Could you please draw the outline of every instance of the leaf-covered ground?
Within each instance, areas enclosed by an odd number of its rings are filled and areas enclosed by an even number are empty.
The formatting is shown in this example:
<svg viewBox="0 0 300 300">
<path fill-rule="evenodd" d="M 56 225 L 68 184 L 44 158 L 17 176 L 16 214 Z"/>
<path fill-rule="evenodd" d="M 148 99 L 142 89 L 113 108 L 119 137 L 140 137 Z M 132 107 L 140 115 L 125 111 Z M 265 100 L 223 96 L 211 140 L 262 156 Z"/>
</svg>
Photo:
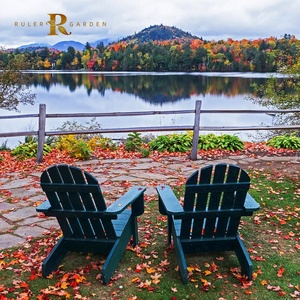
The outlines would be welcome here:
<svg viewBox="0 0 300 300">
<path fill-rule="evenodd" d="M 300 299 L 300 191 L 299 178 L 300 166 L 296 164 L 283 163 L 279 160 L 254 160 L 246 166 L 252 180 L 251 193 L 262 207 L 253 217 L 243 219 L 240 230 L 254 265 L 254 277 L 251 282 L 240 276 L 239 265 L 235 256 L 230 253 L 220 253 L 188 257 L 190 277 L 187 285 L 182 285 L 178 272 L 177 262 L 173 247 L 166 245 L 166 217 L 157 214 L 157 197 L 146 196 L 145 213 L 139 218 L 139 227 L 140 245 L 134 248 L 130 243 L 112 280 L 107 286 L 101 285 L 101 267 L 105 258 L 90 254 L 69 254 L 59 269 L 46 279 L 41 277 L 41 264 L 60 236 L 60 231 L 46 231 L 43 237 L 36 239 L 28 238 L 26 243 L 20 247 L 0 251 L 0 299 L 119 299 L 225 299 Z M 37 165 L 34 158 L 22 161 L 10 156 L 10 152 L 0 152 L 1 158 L 0 177 L 19 172 L 25 176 L 31 172 L 40 171 L 55 163 L 76 163 L 68 154 L 56 150 L 45 157 L 42 164 Z M 273 157 L 287 156 L 292 159 L 300 153 L 295 151 L 279 150 L 260 144 L 248 144 L 245 150 L 237 153 L 214 151 L 198 152 L 202 159 L 224 159 L 234 155 L 244 155 L 248 157 L 266 156 Z M 140 158 L 140 153 L 129 153 L 121 148 L 117 152 L 95 150 L 94 158 Z M 150 155 L 158 161 L 172 155 L 186 158 L 187 154 L 154 153 Z M 183 181 L 179 181 L 175 188 L 180 195 Z"/>
</svg>

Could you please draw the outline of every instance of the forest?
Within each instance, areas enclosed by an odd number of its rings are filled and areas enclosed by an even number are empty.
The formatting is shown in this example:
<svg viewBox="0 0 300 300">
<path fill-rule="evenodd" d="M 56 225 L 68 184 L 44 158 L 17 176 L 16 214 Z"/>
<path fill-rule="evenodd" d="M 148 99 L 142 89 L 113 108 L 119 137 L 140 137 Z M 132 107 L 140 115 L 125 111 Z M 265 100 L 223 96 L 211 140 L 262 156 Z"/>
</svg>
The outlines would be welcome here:
<svg viewBox="0 0 300 300">
<path fill-rule="evenodd" d="M 141 33 L 105 46 L 101 42 L 94 48 L 87 42 L 83 50 L 79 51 L 70 46 L 65 52 L 45 47 L 32 50 L 25 50 L 15 49 L 10 51 L 0 50 L 0 68 L 6 68 L 11 61 L 27 61 L 29 70 L 83 70 L 106 71 L 149 71 L 162 72 L 166 71 L 173 72 L 277 72 L 281 66 L 292 65 L 297 62 L 300 54 L 300 41 L 294 35 L 286 34 L 280 38 L 272 37 L 253 40 L 244 39 L 236 40 L 231 39 L 215 41 L 207 41 L 195 36 L 163 39 L 161 28 L 156 28 L 155 35 L 149 28 L 147 32 L 152 34 L 152 38 L 140 38 Z"/>
</svg>

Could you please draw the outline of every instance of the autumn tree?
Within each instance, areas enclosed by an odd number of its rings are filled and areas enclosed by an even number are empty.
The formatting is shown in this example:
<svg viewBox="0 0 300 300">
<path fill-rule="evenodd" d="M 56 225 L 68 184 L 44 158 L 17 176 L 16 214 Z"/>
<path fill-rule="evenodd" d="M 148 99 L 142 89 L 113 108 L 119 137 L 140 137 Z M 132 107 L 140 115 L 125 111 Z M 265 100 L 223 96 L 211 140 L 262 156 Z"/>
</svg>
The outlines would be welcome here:
<svg viewBox="0 0 300 300">
<path fill-rule="evenodd" d="M 35 99 L 36 95 L 31 93 L 30 88 L 30 84 L 32 79 L 32 75 L 21 71 L 29 68 L 29 62 L 28 58 L 26 54 L 19 54 L 8 62 L 6 66 L 1 65 L 1 60 L 0 63 L 0 108 L 8 110 L 17 110 L 18 104 L 33 104 Z"/>
<path fill-rule="evenodd" d="M 285 64 L 279 69 L 280 73 L 284 75 L 284 77 L 272 76 L 269 77 L 265 84 L 259 86 L 254 84 L 255 89 L 259 92 L 260 97 L 253 100 L 266 107 L 276 109 L 280 109 L 299 110 L 300 106 L 300 61 L 299 59 L 294 63 L 289 65 Z M 299 125 L 300 121 L 300 113 L 298 112 L 287 114 L 278 114 L 272 117 L 275 119 L 273 121 L 274 125 Z M 298 130 L 296 135 L 300 136 L 300 131 Z"/>
</svg>

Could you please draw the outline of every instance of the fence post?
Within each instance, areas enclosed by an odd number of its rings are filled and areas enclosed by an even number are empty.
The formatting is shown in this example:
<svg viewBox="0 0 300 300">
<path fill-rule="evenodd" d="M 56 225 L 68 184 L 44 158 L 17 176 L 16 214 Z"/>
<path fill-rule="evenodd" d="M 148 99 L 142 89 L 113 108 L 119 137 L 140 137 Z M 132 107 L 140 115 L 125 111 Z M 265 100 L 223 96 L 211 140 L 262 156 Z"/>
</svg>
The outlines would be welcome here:
<svg viewBox="0 0 300 300">
<path fill-rule="evenodd" d="M 199 134 L 200 120 L 201 106 L 202 102 L 199 100 L 197 100 L 195 104 L 195 113 L 194 126 L 193 135 L 192 150 L 190 156 L 191 160 L 195 161 L 196 159 L 197 161 L 197 154 L 198 146 Z"/>
<path fill-rule="evenodd" d="M 37 163 L 41 163 L 43 158 L 43 151 L 45 139 L 45 133 L 46 115 L 46 105 L 44 104 L 40 104 L 39 107 L 39 115 L 38 134 L 38 139 L 37 158 Z"/>
</svg>

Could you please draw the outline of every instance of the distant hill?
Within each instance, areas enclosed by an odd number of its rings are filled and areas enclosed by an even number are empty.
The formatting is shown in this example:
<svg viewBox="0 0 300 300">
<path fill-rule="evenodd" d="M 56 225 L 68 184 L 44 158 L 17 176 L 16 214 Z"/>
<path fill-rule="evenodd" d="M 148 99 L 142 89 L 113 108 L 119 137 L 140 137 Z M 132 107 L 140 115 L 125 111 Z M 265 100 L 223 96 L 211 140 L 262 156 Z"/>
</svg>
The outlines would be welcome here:
<svg viewBox="0 0 300 300">
<path fill-rule="evenodd" d="M 140 32 L 136 33 L 133 35 L 128 36 L 120 40 L 120 41 L 130 43 L 144 43 L 152 41 L 157 41 L 178 40 L 183 40 L 198 39 L 200 38 L 189 33 L 177 28 L 173 26 L 172 27 L 163 25 L 154 25 L 140 31 Z"/>
<path fill-rule="evenodd" d="M 51 47 L 51 45 L 46 43 L 31 43 L 33 44 L 23 45 L 17 48 L 21 51 L 19 52 L 27 51 L 32 52 L 30 51 L 35 51 L 35 50 L 47 47 Z"/>
<path fill-rule="evenodd" d="M 114 41 L 108 38 L 106 39 L 101 39 L 94 42 L 91 42 L 90 45 L 95 48 L 101 43 L 103 43 L 104 46 L 107 46 L 109 43 L 114 42 Z"/>
<path fill-rule="evenodd" d="M 110 38 L 102 39 L 92 42 L 89 42 L 92 47 L 96 47 L 97 45 L 101 43 L 105 46 L 119 42 L 132 43 L 144 43 L 154 41 L 164 41 L 177 40 L 182 41 L 194 39 L 198 39 L 200 38 L 189 33 L 177 28 L 173 26 L 158 25 L 154 25 L 144 29 L 139 32 L 121 39 L 122 40 L 116 41 L 112 41 Z M 85 47 L 85 44 L 75 41 L 62 41 L 53 45 L 45 44 L 41 43 L 41 44 L 36 43 L 27 45 L 20 46 L 18 49 L 22 51 L 26 50 L 31 51 L 46 47 L 62 51 L 66 51 L 70 46 L 79 51 L 83 51 Z"/>
<path fill-rule="evenodd" d="M 79 42 L 73 41 L 64 41 L 57 43 L 50 47 L 61 51 L 67 51 L 68 47 L 72 47 L 76 50 L 83 51 L 85 47 L 85 45 Z"/>
<path fill-rule="evenodd" d="M 62 51 L 67 51 L 68 47 L 72 46 L 75 50 L 82 51 L 83 51 L 86 45 L 76 41 L 62 41 L 52 45 L 44 43 L 36 43 L 25 45 L 23 45 L 18 48 L 21 52 L 25 50 L 29 51 L 33 51 L 39 49 L 47 47 L 52 49 L 56 49 Z M 104 46 L 107 46 L 111 40 L 109 39 L 101 39 L 94 42 L 89 43 L 92 47 L 96 47 L 98 44 L 102 42 Z"/>
</svg>

